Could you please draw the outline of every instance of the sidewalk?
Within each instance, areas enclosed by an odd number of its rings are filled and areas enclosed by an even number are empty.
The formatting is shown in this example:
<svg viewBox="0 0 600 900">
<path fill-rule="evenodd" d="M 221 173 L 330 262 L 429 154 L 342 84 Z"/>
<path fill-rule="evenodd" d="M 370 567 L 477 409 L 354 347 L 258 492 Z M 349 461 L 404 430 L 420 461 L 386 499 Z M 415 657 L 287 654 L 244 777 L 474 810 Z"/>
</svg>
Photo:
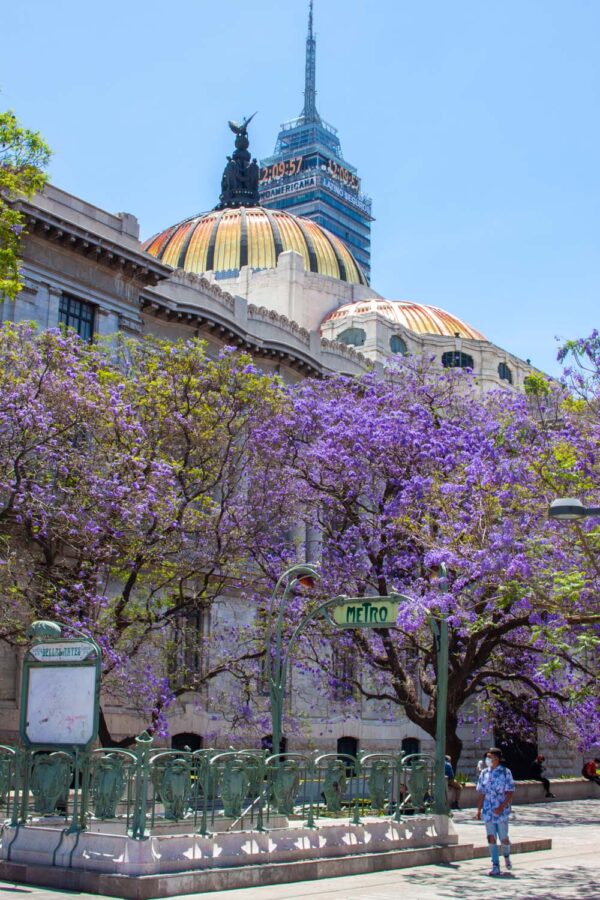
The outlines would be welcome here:
<svg viewBox="0 0 600 900">
<path fill-rule="evenodd" d="M 516 807 L 510 833 L 514 840 L 529 838 L 552 837 L 553 850 L 515 855 L 513 875 L 491 880 L 487 875 L 489 864 L 486 858 L 442 866 L 436 865 L 348 877 L 205 894 L 206 900 L 396 900 L 403 895 L 415 900 L 531 900 L 593 899 L 600 896 L 600 850 L 598 843 L 600 820 L 600 800 L 583 800 L 561 803 L 549 803 Z M 66 900 L 70 897 L 94 900 L 93 895 L 0 883 L 0 899 L 5 900 Z M 485 845 L 484 826 L 475 820 L 471 810 L 456 812 L 455 819 L 461 841 Z M 186 895 L 180 900 L 190 900 L 201 895 Z"/>
</svg>

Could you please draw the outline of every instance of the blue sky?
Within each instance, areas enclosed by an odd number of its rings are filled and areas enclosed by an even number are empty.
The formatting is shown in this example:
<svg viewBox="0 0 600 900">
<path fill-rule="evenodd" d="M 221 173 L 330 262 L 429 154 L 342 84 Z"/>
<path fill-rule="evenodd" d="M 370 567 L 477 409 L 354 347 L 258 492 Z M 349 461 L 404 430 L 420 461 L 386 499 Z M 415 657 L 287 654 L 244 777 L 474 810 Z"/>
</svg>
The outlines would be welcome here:
<svg viewBox="0 0 600 900">
<path fill-rule="evenodd" d="M 383 295 L 447 308 L 482 331 L 489 339 L 555 374 L 556 339 L 583 336 L 600 324 L 599 66 L 600 0 L 315 0 L 318 108 L 324 118 L 339 129 L 345 158 L 358 168 L 364 190 L 373 198 L 372 286 Z M 144 237 L 217 203 L 222 168 L 232 143 L 226 120 L 259 111 L 251 127 L 251 149 L 258 158 L 272 153 L 279 124 L 302 110 L 307 0 L 241 2 L 104 0 L 94 4 L 71 0 L 6 0 L 1 7 L 0 106 L 13 108 L 23 123 L 42 132 L 54 150 L 50 176 L 58 186 L 106 209 L 136 214 Z"/>
</svg>

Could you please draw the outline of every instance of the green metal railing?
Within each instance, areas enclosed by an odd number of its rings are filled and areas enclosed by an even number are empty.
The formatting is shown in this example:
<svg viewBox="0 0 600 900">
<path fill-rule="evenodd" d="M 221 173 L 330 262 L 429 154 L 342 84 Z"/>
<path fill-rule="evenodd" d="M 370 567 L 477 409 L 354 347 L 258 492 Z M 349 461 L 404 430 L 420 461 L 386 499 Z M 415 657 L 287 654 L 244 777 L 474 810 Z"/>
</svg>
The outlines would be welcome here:
<svg viewBox="0 0 600 900">
<path fill-rule="evenodd" d="M 269 830 L 295 821 L 311 828 L 328 819 L 346 819 L 358 824 L 363 816 L 384 816 L 400 821 L 404 816 L 430 813 L 434 796 L 434 759 L 420 754 L 405 756 L 386 752 L 361 753 L 356 757 L 342 753 L 296 752 L 277 754 L 251 749 L 180 751 L 154 747 L 152 739 L 145 733 L 138 737 L 135 750 L 103 748 L 88 752 L 39 750 L 0 746 L 0 810 L 12 827 L 35 823 L 55 824 L 71 834 L 91 828 L 109 833 L 126 833 L 138 841 L 153 833 L 189 830 L 206 836 L 216 831 Z"/>
<path fill-rule="evenodd" d="M 272 595 L 266 642 L 267 651 L 266 670 L 269 680 L 272 729 L 272 746 L 275 751 L 281 749 L 285 692 L 291 655 L 298 639 L 316 619 L 323 615 L 334 625 L 331 614 L 337 606 L 347 604 L 350 598 L 343 595 L 326 600 L 309 607 L 292 632 L 284 648 L 283 629 L 287 604 L 297 585 L 311 585 L 319 581 L 321 577 L 318 570 L 312 564 L 297 564 L 285 571 L 277 581 Z M 449 652 L 447 611 L 439 610 L 430 610 L 428 618 L 435 642 L 435 662 L 437 689 L 436 708 L 435 782 L 433 792 L 435 813 L 445 816 L 448 812 L 445 770 Z M 448 576 L 445 563 L 440 563 L 434 572 L 441 594 L 448 593 Z M 401 594 L 394 593 L 388 596 L 372 598 L 352 598 L 358 600 L 396 603 L 410 599 Z M 283 586 L 283 594 L 278 595 Z"/>
</svg>

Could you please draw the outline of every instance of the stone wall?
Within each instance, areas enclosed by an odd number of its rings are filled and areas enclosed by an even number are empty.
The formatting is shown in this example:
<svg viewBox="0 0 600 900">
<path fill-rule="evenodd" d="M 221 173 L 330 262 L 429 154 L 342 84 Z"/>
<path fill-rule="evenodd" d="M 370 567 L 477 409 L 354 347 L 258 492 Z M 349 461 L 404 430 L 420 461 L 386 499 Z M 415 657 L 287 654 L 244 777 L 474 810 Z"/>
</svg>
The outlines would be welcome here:
<svg viewBox="0 0 600 900">
<path fill-rule="evenodd" d="M 321 329 L 324 337 L 334 341 L 343 332 L 351 328 L 362 329 L 366 334 L 364 344 L 356 348 L 369 359 L 382 365 L 390 365 L 399 357 L 391 352 L 390 340 L 395 335 L 401 337 L 407 348 L 408 354 L 418 356 L 434 356 L 441 366 L 442 354 L 446 352 L 464 352 L 473 358 L 473 370 L 481 391 L 510 387 L 508 382 L 499 378 L 498 367 L 501 362 L 507 365 L 513 377 L 512 389 L 522 391 L 525 377 L 533 371 L 531 365 L 490 342 L 442 335 L 418 334 L 391 320 L 379 312 L 372 311 L 367 313 L 332 319 L 324 323 Z"/>
<path fill-rule="evenodd" d="M 557 801 L 568 801 L 586 799 L 600 799 L 600 786 L 581 778 L 565 778 L 551 782 L 551 790 Z M 515 782 L 515 792 L 513 800 L 513 805 L 549 802 L 545 797 L 542 783 L 534 781 L 524 780 Z M 474 783 L 468 783 L 458 795 L 460 808 L 476 808 L 478 797 Z M 451 788 L 451 801 L 454 795 Z"/>
</svg>

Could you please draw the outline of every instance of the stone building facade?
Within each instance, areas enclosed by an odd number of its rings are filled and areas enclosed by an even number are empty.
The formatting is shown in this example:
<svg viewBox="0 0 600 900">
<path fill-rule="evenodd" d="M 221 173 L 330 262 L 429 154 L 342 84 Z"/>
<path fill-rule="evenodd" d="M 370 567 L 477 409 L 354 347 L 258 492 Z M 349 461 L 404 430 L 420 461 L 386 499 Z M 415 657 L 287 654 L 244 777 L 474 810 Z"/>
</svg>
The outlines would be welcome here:
<svg viewBox="0 0 600 900">
<path fill-rule="evenodd" d="M 19 204 L 27 219 L 22 265 L 25 286 L 15 302 L 0 305 L 0 317 L 5 321 L 33 320 L 43 329 L 67 323 L 87 339 L 121 332 L 139 336 L 151 334 L 171 339 L 198 335 L 206 340 L 210 354 L 229 344 L 249 352 L 265 371 L 276 371 L 288 382 L 335 373 L 357 375 L 374 368 L 384 375 L 386 366 L 403 353 L 434 355 L 443 364 L 472 366 L 482 391 L 494 388 L 521 389 L 530 365 L 498 347 L 452 314 L 427 306 L 382 298 L 368 285 L 356 262 L 355 278 L 339 247 L 309 231 L 306 246 L 281 239 L 289 223 L 273 215 L 295 219 L 287 214 L 256 211 L 262 230 L 263 253 L 270 232 L 274 245 L 265 265 L 252 265 L 251 234 L 247 230 L 247 257 L 228 257 L 227 270 L 167 264 L 156 251 L 161 235 L 141 245 L 136 217 L 126 213 L 111 214 L 49 184 L 41 195 Z M 403 718 L 390 722 L 376 703 L 364 701 L 350 719 L 343 701 L 317 696 L 311 686 L 294 675 L 292 703 L 307 718 L 306 741 L 323 747 L 432 749 L 431 739 Z M 170 728 L 174 740 L 198 741 L 216 726 L 210 696 L 184 695 L 170 711 Z M 20 662 L 5 647 L 0 654 L 0 740 L 13 741 L 18 733 Z M 115 738 L 140 731 L 146 723 L 132 710 L 122 706 L 107 709 L 108 724 Z M 469 772 L 480 750 L 467 721 L 462 731 L 466 751 L 461 765 Z M 580 764 L 567 755 L 556 762 L 564 772 Z M 232 598 L 224 598 L 215 616 L 231 614 Z M 205 240 L 218 249 L 219 235 L 205 228 Z M 242 228 L 245 211 L 240 210 L 238 223 Z"/>
</svg>

